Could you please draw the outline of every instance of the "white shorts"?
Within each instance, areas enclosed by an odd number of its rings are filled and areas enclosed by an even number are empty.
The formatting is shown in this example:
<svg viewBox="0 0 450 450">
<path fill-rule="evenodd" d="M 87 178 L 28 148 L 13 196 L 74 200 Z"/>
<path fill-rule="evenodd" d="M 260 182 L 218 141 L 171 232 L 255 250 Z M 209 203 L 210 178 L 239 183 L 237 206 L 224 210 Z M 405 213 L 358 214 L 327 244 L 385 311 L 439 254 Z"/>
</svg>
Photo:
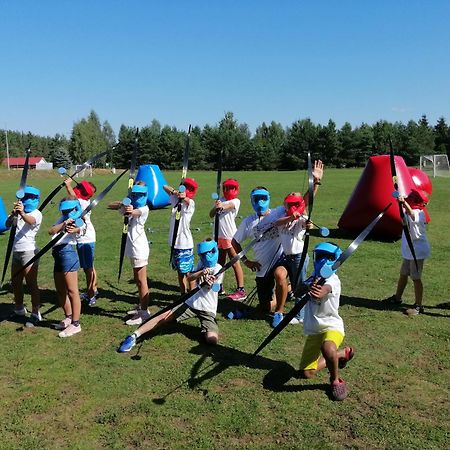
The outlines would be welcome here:
<svg viewBox="0 0 450 450">
<path fill-rule="evenodd" d="M 148 259 L 142 259 L 134 258 L 130 257 L 129 259 L 131 263 L 132 268 L 139 268 L 144 267 L 148 265 Z"/>
</svg>

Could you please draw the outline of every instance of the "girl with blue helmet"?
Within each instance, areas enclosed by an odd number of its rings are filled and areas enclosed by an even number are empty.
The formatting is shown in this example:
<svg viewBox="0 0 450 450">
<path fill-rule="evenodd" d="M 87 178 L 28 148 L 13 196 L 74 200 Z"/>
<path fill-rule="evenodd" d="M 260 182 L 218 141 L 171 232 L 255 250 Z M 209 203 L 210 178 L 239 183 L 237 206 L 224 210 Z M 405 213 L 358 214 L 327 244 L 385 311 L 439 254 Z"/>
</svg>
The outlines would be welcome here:
<svg viewBox="0 0 450 450">
<path fill-rule="evenodd" d="M 344 400 L 347 396 L 347 386 L 344 380 L 339 376 L 339 369 L 345 367 L 348 361 L 352 359 L 355 351 L 352 347 L 339 348 L 345 336 L 344 323 L 338 312 L 341 289 L 341 282 L 332 267 L 342 253 L 341 249 L 335 244 L 328 242 L 322 242 L 313 249 L 313 258 L 314 270 L 313 274 L 306 282 L 309 286 L 309 300 L 304 308 L 305 312 L 303 327 L 306 339 L 300 362 L 300 375 L 304 378 L 312 378 L 321 370 L 327 367 L 330 374 L 330 389 L 331 397 L 335 400 Z M 323 285 L 317 283 L 323 273 L 328 273 Z"/>
<path fill-rule="evenodd" d="M 216 319 L 218 300 L 218 292 L 223 279 L 223 273 L 216 277 L 215 275 L 222 267 L 218 262 L 219 253 L 217 243 L 213 240 L 207 239 L 197 244 L 197 252 L 200 258 L 198 265 L 188 276 L 188 281 L 196 285 L 201 285 L 201 288 L 184 302 L 168 311 L 150 320 L 144 324 L 133 333 L 125 338 L 121 344 L 118 351 L 121 353 L 128 352 L 136 345 L 137 340 L 144 334 L 160 326 L 173 321 L 179 323 L 185 320 L 195 317 L 199 319 L 201 327 L 201 331 L 206 343 L 214 345 L 218 343 L 218 327 Z"/>
<path fill-rule="evenodd" d="M 61 200 L 59 204 L 59 208 L 61 215 L 55 224 L 49 230 L 50 235 L 55 236 L 63 230 L 67 233 L 52 249 L 52 253 L 54 260 L 54 275 L 55 285 L 59 301 L 66 317 L 55 326 L 60 330 L 59 337 L 64 338 L 73 336 L 81 331 L 80 319 L 81 311 L 81 301 L 78 288 L 78 269 L 80 268 L 78 255 L 76 249 L 76 237 L 85 230 L 86 226 L 82 220 L 79 224 L 82 211 L 80 203 L 76 197 L 72 196 L 68 196 Z"/>
<path fill-rule="evenodd" d="M 14 216 L 17 216 L 17 225 L 13 248 L 11 270 L 14 299 L 15 304 L 14 313 L 19 316 L 25 316 L 27 312 L 24 303 L 23 278 L 26 282 L 31 294 L 32 310 L 31 315 L 27 322 L 27 326 L 33 326 L 38 324 L 42 319 L 40 312 L 40 294 L 37 281 L 38 271 L 38 260 L 24 270 L 18 273 L 20 270 L 39 250 L 36 245 L 35 238 L 42 222 L 42 214 L 38 209 L 40 197 L 40 190 L 32 186 L 26 186 L 23 191 L 24 196 L 15 202 L 13 210 L 6 221 L 6 226 L 11 226 Z"/>
</svg>

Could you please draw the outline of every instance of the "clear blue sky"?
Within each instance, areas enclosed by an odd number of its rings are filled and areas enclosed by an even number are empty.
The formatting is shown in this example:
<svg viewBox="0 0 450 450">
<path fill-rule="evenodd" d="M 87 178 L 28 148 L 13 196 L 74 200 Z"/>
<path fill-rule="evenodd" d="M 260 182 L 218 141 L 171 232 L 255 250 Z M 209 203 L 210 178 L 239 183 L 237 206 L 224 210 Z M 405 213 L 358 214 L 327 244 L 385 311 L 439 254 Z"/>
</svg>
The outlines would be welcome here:
<svg viewBox="0 0 450 450">
<path fill-rule="evenodd" d="M 450 121 L 450 1 L 391 0 L 365 1 L 240 0 L 236 1 L 193 0 L 187 1 L 101 0 L 0 0 L 0 127 L 46 135 L 61 133 L 69 136 L 74 122 L 88 115 L 91 109 L 95 110 L 102 121 L 108 120 L 117 134 L 121 124 L 143 127 L 156 117 L 161 123 L 184 129 L 191 123 L 195 125 L 216 124 L 226 111 L 232 111 L 239 122 L 246 122 L 252 131 L 264 121 L 276 120 L 286 127 L 299 118 L 310 117 L 315 123 L 325 123 L 332 117 L 340 127 L 346 120 L 355 126 L 362 122 L 373 123 L 380 119 L 406 122 L 426 114 L 433 125 L 441 115 Z"/>
</svg>

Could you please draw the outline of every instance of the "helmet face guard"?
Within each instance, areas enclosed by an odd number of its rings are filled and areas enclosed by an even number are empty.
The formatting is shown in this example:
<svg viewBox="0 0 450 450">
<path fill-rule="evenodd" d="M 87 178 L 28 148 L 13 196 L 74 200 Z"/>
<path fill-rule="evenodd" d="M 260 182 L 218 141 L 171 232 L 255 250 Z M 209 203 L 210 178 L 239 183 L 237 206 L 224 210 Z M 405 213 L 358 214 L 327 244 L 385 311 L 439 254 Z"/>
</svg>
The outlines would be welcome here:
<svg viewBox="0 0 450 450">
<path fill-rule="evenodd" d="M 198 184 L 194 179 L 190 178 L 185 178 L 183 183 L 183 187 L 184 185 L 186 189 L 186 197 L 190 198 L 190 199 L 194 198 L 198 190 Z"/>
<path fill-rule="evenodd" d="M 80 204 L 78 200 L 62 200 L 59 205 L 59 209 L 61 212 L 64 219 L 64 220 L 71 219 L 75 220 L 81 217 L 82 211 L 81 205 Z"/>
<path fill-rule="evenodd" d="M 40 198 L 40 190 L 34 187 L 30 186 L 26 186 L 24 190 L 24 195 L 21 201 L 24 208 L 24 212 L 28 214 L 37 209 L 39 204 Z"/>
<path fill-rule="evenodd" d="M 147 196 L 148 190 L 147 186 L 141 185 L 133 185 L 130 195 L 131 205 L 132 203 L 133 208 L 139 208 L 144 207 L 147 203 Z"/>
<path fill-rule="evenodd" d="M 230 200 L 237 198 L 237 197 L 239 193 L 239 184 L 237 180 L 231 179 L 229 179 L 224 181 L 222 185 L 223 193 L 224 197 L 227 201 Z"/>
<path fill-rule="evenodd" d="M 251 199 L 251 203 L 254 210 L 258 215 L 262 215 L 268 211 L 270 203 L 270 192 L 263 188 L 259 188 L 252 191 L 250 195 Z"/>
<path fill-rule="evenodd" d="M 219 253 L 217 243 L 213 240 L 208 241 L 204 241 L 200 242 L 197 246 L 197 252 L 204 267 L 211 268 L 215 267 L 218 261 Z"/>
<path fill-rule="evenodd" d="M 337 271 L 332 269 L 333 263 L 335 263 L 342 253 L 342 250 L 336 245 L 332 243 L 328 242 L 322 242 L 315 247 L 313 251 L 313 256 L 314 272 L 316 276 L 322 275 L 321 274 L 322 269 L 326 266 L 326 270 L 323 272 L 328 275 L 326 278 L 330 276 Z"/>
<path fill-rule="evenodd" d="M 423 209 L 426 205 L 428 202 L 428 198 L 424 192 L 423 191 L 415 190 L 413 189 L 410 193 L 406 198 L 406 200 L 412 209 Z"/>
<path fill-rule="evenodd" d="M 78 198 L 80 198 L 84 200 L 88 200 L 89 199 L 94 195 L 95 191 L 91 184 L 92 183 L 86 182 L 88 181 L 83 181 L 77 185 L 73 190 Z"/>
<path fill-rule="evenodd" d="M 305 202 L 302 196 L 298 195 L 289 194 L 289 195 L 285 197 L 284 202 L 285 209 L 288 216 L 292 216 L 295 212 L 297 212 L 302 215 L 305 209 Z"/>
</svg>

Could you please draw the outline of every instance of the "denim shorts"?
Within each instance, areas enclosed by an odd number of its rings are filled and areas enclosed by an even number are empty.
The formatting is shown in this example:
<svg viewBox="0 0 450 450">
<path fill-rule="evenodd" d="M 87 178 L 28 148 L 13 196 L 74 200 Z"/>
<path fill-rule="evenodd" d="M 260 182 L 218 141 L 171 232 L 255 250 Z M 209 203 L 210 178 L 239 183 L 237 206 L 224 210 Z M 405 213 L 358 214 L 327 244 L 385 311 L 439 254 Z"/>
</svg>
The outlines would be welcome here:
<svg viewBox="0 0 450 450">
<path fill-rule="evenodd" d="M 77 251 L 81 269 L 93 269 L 94 265 L 95 243 L 93 242 L 91 243 L 81 243 L 77 244 Z"/>
<path fill-rule="evenodd" d="M 77 252 L 72 244 L 55 245 L 52 250 L 52 254 L 54 258 L 54 272 L 59 273 L 75 272 L 79 270 L 80 266 Z"/>
<path fill-rule="evenodd" d="M 291 285 L 292 290 L 295 290 L 299 282 L 302 283 L 306 280 L 307 276 L 307 268 L 309 264 L 309 257 L 307 254 L 303 266 L 299 274 L 297 274 L 299 264 L 301 258 L 301 254 L 293 254 L 291 255 L 285 255 L 283 259 L 283 266 L 287 269 Z"/>
<path fill-rule="evenodd" d="M 194 258 L 193 249 L 174 249 L 173 253 L 172 264 L 172 268 L 183 274 L 187 273 L 192 272 L 194 265 Z"/>
</svg>

